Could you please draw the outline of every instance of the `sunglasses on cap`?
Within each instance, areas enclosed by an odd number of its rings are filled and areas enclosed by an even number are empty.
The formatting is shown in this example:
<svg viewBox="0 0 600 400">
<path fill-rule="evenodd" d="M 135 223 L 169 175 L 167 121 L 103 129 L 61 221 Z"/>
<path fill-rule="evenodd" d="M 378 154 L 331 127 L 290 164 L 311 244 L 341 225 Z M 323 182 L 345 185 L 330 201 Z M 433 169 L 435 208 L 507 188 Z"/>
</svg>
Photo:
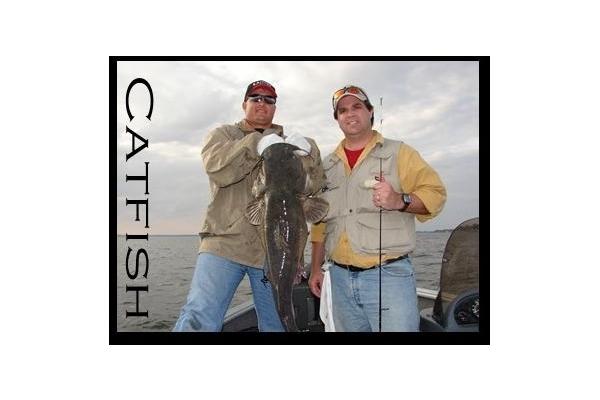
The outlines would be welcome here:
<svg viewBox="0 0 600 400">
<path fill-rule="evenodd" d="M 364 91 L 360 88 L 356 86 L 345 86 L 345 87 L 334 92 L 332 99 L 332 104 L 335 111 L 337 104 L 341 98 L 347 95 L 351 95 L 357 98 L 362 101 L 369 101 L 368 97 Z"/>
<path fill-rule="evenodd" d="M 276 98 L 266 95 L 262 95 L 254 94 L 256 95 L 251 95 L 246 98 L 252 102 L 258 102 L 262 100 L 264 102 L 268 104 L 272 105 L 276 103 Z"/>
<path fill-rule="evenodd" d="M 252 94 L 255 90 L 260 89 L 266 90 L 268 94 L 275 98 L 277 97 L 277 94 L 274 87 L 269 83 L 263 80 L 259 80 L 253 82 L 249 84 L 244 95 L 244 99 L 246 100 L 248 96 Z"/>
</svg>

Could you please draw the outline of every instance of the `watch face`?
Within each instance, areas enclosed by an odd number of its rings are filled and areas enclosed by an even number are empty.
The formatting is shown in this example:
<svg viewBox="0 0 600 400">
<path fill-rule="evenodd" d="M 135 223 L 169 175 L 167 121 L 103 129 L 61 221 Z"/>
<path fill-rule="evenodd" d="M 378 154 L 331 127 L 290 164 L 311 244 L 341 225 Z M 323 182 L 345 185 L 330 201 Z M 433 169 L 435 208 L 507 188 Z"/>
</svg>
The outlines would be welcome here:
<svg viewBox="0 0 600 400">
<path fill-rule="evenodd" d="M 403 194 L 403 202 L 406 204 L 410 204 L 412 200 L 410 194 L 405 194 L 407 193 Z"/>
</svg>

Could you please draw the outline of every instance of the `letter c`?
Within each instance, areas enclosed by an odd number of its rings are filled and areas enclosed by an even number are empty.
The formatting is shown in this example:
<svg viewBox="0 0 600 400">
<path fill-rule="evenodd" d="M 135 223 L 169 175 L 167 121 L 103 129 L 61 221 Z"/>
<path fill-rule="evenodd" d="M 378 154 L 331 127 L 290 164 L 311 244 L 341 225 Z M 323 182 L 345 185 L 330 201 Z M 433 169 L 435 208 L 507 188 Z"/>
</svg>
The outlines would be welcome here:
<svg viewBox="0 0 600 400">
<path fill-rule="evenodd" d="M 149 83 L 145 79 L 141 78 L 135 78 L 129 85 L 127 89 L 126 96 L 126 108 L 130 121 L 134 118 L 130 110 L 129 103 L 129 97 L 132 87 L 136 85 L 137 83 L 141 83 L 146 86 L 150 95 L 150 106 L 149 111 L 146 117 L 150 120 L 152 115 L 153 107 L 153 92 Z"/>
</svg>

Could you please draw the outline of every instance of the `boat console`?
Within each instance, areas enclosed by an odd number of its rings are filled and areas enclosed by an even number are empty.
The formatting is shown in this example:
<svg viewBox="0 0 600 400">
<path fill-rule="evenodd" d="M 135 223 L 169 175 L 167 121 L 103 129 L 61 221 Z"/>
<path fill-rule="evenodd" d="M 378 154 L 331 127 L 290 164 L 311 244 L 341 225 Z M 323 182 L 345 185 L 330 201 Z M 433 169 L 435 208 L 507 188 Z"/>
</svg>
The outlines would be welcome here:
<svg viewBox="0 0 600 400">
<path fill-rule="evenodd" d="M 440 289 L 433 307 L 421 310 L 420 331 L 425 332 L 479 332 L 479 217 L 462 222 L 452 233 L 446 245 L 443 257 L 440 278 Z"/>
</svg>

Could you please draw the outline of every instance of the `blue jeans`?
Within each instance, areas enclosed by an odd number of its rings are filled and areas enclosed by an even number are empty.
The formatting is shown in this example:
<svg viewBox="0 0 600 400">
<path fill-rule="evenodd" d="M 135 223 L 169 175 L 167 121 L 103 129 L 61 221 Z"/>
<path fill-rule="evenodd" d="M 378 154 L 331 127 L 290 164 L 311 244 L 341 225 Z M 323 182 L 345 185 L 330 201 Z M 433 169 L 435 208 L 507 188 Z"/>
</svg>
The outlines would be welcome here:
<svg viewBox="0 0 600 400">
<path fill-rule="evenodd" d="M 270 283 L 260 281 L 264 278 L 263 269 L 249 267 L 209 253 L 199 253 L 195 270 L 187 300 L 173 329 L 174 332 L 194 331 L 213 332 L 221 331 L 224 317 L 238 286 L 246 273 L 249 277 L 257 315 L 259 332 L 280 332 L 284 330 L 277 312 Z"/>
<path fill-rule="evenodd" d="M 332 311 L 336 331 L 343 332 L 379 332 L 379 268 L 357 272 L 353 272 L 333 264 L 329 269 L 331 276 L 332 297 Z M 391 332 L 418 332 L 420 320 L 413 267 L 409 257 L 383 266 L 381 273 L 382 331 Z"/>
</svg>

